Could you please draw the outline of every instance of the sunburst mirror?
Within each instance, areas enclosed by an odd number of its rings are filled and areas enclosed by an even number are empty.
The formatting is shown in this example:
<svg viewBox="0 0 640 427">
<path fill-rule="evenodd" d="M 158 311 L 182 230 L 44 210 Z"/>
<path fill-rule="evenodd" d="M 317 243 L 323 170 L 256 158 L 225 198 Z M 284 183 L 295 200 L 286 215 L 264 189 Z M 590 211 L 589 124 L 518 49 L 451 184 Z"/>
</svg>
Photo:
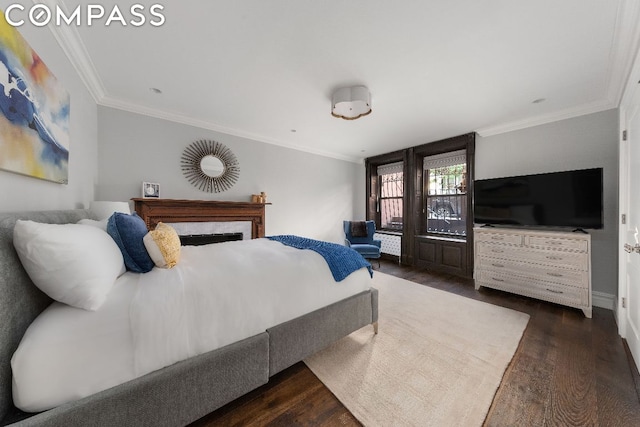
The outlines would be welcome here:
<svg viewBox="0 0 640 427">
<path fill-rule="evenodd" d="M 237 159 L 231 150 L 223 144 L 212 140 L 198 140 L 186 147 L 181 158 L 181 167 L 184 175 L 189 182 L 197 188 L 203 191 L 219 193 L 230 189 L 238 179 L 240 170 Z"/>
</svg>

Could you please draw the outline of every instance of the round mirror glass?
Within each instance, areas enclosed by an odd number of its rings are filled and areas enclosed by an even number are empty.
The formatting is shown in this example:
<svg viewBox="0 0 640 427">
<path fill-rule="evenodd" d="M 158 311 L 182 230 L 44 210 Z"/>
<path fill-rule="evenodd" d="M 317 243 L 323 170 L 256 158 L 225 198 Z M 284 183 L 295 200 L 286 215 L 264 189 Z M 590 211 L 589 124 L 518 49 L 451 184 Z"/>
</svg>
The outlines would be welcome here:
<svg viewBox="0 0 640 427">
<path fill-rule="evenodd" d="M 200 167 L 203 173 L 208 176 L 213 178 L 217 178 L 223 175 L 225 168 L 224 164 L 218 157 L 211 155 L 206 155 L 201 159 L 200 163 Z"/>
</svg>

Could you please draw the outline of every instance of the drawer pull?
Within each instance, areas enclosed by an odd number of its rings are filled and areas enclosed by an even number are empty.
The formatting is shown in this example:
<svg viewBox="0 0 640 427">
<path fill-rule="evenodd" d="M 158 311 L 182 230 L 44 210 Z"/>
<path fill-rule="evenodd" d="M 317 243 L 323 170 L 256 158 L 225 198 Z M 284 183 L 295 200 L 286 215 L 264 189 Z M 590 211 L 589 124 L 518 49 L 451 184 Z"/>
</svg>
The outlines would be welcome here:
<svg viewBox="0 0 640 427">
<path fill-rule="evenodd" d="M 502 268 L 505 266 L 502 264 L 494 263 L 490 264 L 495 267 Z"/>
<path fill-rule="evenodd" d="M 492 279 L 495 281 L 499 282 L 503 282 L 506 280 L 502 279 L 493 277 Z"/>
<path fill-rule="evenodd" d="M 561 291 L 555 290 L 547 288 L 546 289 L 547 291 L 558 294 L 562 294 L 565 292 Z"/>
<path fill-rule="evenodd" d="M 544 243 L 551 245 L 559 245 L 563 244 L 563 242 L 557 241 L 547 241 Z"/>
<path fill-rule="evenodd" d="M 563 277 L 563 275 L 559 273 L 547 272 L 547 275 L 555 277 Z"/>
<path fill-rule="evenodd" d="M 504 240 L 504 238 L 502 237 L 496 236 L 492 236 L 491 239 L 494 240 Z"/>
<path fill-rule="evenodd" d="M 505 250 L 493 249 L 492 248 L 491 252 L 498 253 L 503 253 L 504 251 Z"/>
<path fill-rule="evenodd" d="M 548 256 L 545 258 L 552 260 L 560 260 L 564 259 L 562 257 L 554 256 Z"/>
</svg>

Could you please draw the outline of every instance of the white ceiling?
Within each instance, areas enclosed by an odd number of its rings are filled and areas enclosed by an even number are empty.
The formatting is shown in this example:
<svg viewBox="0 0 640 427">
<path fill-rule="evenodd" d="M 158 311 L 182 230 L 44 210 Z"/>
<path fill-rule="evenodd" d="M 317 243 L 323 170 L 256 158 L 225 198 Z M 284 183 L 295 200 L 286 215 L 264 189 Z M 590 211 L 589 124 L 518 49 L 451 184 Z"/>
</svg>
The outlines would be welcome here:
<svg viewBox="0 0 640 427">
<path fill-rule="evenodd" d="M 487 135 L 617 107 L 638 46 L 640 7 L 637 0 L 326 0 L 160 1 L 139 1 L 142 5 L 163 4 L 164 26 L 123 27 L 119 24 L 51 28 L 99 104 L 123 109 L 351 161 L 473 131 Z M 371 91 L 373 113 L 352 122 L 330 116 L 330 96 L 337 87 L 365 84 Z M 129 18 L 128 7 L 117 1 L 100 1 L 108 12 L 117 3 Z M 88 2 L 65 0 L 67 11 Z M 163 94 L 154 94 L 149 88 L 160 88 Z"/>
</svg>

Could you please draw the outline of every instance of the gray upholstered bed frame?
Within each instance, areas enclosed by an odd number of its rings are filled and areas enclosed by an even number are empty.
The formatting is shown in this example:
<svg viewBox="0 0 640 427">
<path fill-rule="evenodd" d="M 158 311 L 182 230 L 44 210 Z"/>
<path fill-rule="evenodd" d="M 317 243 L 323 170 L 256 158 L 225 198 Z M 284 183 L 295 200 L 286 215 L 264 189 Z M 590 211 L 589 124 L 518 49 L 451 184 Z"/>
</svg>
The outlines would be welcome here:
<svg viewBox="0 0 640 427">
<path fill-rule="evenodd" d="M 374 288 L 270 329 L 260 334 L 217 350 L 183 361 L 83 399 L 28 417 L 13 407 L 11 387 L 12 379 L 10 360 L 29 324 L 51 303 L 50 299 L 35 287 L 24 270 L 13 247 L 13 227 L 17 219 L 27 219 L 48 223 L 73 223 L 90 216 L 87 210 L 68 210 L 16 213 L 0 213 L 0 425 L 31 426 L 182 426 L 194 421 L 261 385 L 267 383 L 270 377 L 331 343 L 368 324 L 377 325 L 377 292 Z"/>
</svg>

